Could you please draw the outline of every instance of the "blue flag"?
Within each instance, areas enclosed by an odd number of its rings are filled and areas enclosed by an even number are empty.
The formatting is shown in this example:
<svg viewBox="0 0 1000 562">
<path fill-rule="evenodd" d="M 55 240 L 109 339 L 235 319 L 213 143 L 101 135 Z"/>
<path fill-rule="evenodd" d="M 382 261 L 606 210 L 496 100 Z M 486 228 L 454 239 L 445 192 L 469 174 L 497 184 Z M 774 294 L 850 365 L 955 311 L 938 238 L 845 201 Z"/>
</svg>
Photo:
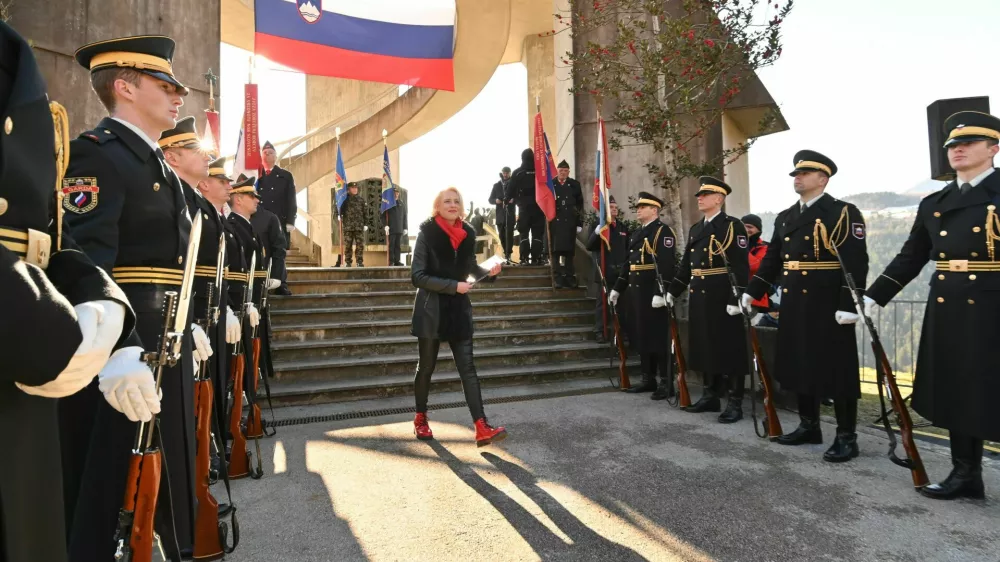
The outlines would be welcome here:
<svg viewBox="0 0 1000 562">
<path fill-rule="evenodd" d="M 337 154 L 335 174 L 335 184 L 336 188 L 335 195 L 335 200 L 338 214 L 342 212 L 342 207 L 348 196 L 346 173 L 343 162 L 341 149 L 338 142 L 337 150 Z"/>
<path fill-rule="evenodd" d="M 389 157 L 387 147 L 384 146 L 382 188 L 382 195 L 381 199 L 380 212 L 384 212 L 391 208 L 396 206 L 396 200 L 394 188 L 394 184 L 392 180 Z"/>
</svg>

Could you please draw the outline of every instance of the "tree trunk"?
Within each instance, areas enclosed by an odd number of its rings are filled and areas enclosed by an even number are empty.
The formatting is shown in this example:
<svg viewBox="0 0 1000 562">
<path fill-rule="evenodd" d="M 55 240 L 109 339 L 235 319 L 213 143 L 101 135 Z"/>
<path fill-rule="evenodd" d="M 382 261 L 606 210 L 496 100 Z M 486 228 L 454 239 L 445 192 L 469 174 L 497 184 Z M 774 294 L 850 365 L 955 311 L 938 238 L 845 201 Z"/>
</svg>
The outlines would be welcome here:
<svg viewBox="0 0 1000 562">
<path fill-rule="evenodd" d="M 681 188 L 679 183 L 665 189 L 664 206 L 660 214 L 662 219 L 673 229 L 675 236 L 675 247 L 677 252 L 683 252 L 685 248 L 688 229 L 681 207 Z M 669 153 L 663 153 L 663 169 L 668 170 L 673 170 L 673 163 Z"/>
</svg>

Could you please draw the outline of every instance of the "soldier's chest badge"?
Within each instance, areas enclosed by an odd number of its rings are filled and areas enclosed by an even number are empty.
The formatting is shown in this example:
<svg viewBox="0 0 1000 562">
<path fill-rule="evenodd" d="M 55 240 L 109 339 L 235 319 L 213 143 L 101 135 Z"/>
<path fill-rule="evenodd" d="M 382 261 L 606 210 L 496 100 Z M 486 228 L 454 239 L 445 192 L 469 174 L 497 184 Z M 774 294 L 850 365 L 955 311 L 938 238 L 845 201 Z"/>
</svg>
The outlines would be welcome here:
<svg viewBox="0 0 1000 562">
<path fill-rule="evenodd" d="M 65 210 L 78 214 L 83 214 L 95 209 L 98 203 L 99 188 L 97 184 L 97 179 L 93 177 L 78 177 L 74 178 L 64 178 L 62 186 L 63 199 L 62 203 Z"/>
<path fill-rule="evenodd" d="M 748 240 L 746 236 L 744 235 L 737 235 L 737 243 L 740 248 L 747 248 L 748 244 Z"/>
<path fill-rule="evenodd" d="M 860 239 L 864 239 L 865 235 L 865 227 L 863 223 L 852 223 L 852 232 L 855 238 Z"/>
</svg>

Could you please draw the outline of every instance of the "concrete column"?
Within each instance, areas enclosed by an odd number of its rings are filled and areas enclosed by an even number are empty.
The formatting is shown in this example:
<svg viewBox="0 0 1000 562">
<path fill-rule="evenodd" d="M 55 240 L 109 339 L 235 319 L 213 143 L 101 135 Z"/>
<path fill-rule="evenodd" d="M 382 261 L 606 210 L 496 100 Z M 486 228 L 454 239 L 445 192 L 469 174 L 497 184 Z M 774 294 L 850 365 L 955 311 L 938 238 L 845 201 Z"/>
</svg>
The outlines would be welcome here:
<svg viewBox="0 0 1000 562">
<path fill-rule="evenodd" d="M 534 119 L 536 112 L 536 99 L 540 106 L 544 127 L 556 162 L 560 161 L 556 157 L 559 135 L 556 107 L 556 85 L 554 40 L 552 36 L 540 37 L 532 35 L 525 38 L 522 51 L 522 62 L 527 70 L 529 129 L 526 147 L 533 147 L 534 139 Z"/>
<path fill-rule="evenodd" d="M 751 212 L 750 207 L 750 192 L 748 154 L 744 155 L 732 162 L 727 162 L 724 166 L 724 181 L 733 189 L 733 193 L 727 197 L 725 211 L 732 216 L 741 217 Z M 723 150 L 730 150 L 747 141 L 747 136 L 732 117 L 724 113 L 722 119 L 722 136 Z"/>
<path fill-rule="evenodd" d="M 555 128 L 550 136 L 555 163 L 565 159 L 570 165 L 571 175 L 587 185 L 576 166 L 575 127 L 574 119 L 575 97 L 572 91 L 574 83 L 570 66 L 564 61 L 568 61 L 568 53 L 574 52 L 572 35 L 557 22 L 569 22 L 572 18 L 572 4 L 559 0 L 553 0 L 553 13 L 559 15 L 562 19 L 555 18 L 554 28 L 558 31 L 553 37 L 554 76 Z"/>
</svg>

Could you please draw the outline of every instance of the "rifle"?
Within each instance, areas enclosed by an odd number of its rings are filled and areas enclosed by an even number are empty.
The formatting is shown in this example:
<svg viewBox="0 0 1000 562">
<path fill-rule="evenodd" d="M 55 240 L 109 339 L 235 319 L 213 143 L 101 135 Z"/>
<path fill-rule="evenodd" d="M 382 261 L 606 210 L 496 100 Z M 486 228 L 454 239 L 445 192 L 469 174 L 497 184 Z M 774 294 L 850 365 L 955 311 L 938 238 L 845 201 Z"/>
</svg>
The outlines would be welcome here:
<svg viewBox="0 0 1000 562">
<path fill-rule="evenodd" d="M 878 332 L 871 318 L 865 313 L 862 292 L 856 285 L 852 275 L 845 266 L 838 248 L 831 244 L 832 248 L 828 247 L 837 258 L 857 311 L 863 318 L 871 338 L 871 346 L 876 358 L 879 395 L 883 424 L 889 440 L 888 456 L 893 463 L 899 466 L 910 469 L 914 486 L 918 489 L 928 485 L 929 481 L 913 437 L 913 423 L 908 410 L 900 394 L 893 371 L 879 337 Z M 896 437 L 889 421 L 889 415 L 886 409 L 883 387 L 890 397 L 892 408 L 897 417 L 904 449 L 908 459 L 900 459 L 895 452 L 897 444 Z"/>
<path fill-rule="evenodd" d="M 774 404 L 771 386 L 757 340 L 755 332 L 752 326 L 749 311 L 743 309 L 741 302 L 742 295 L 739 290 L 738 283 L 722 244 L 713 238 L 723 259 L 732 292 L 742 316 L 746 340 L 746 349 L 748 365 L 754 370 L 750 382 L 751 406 L 751 416 L 756 436 L 774 441 L 782 434 L 780 423 Z M 763 400 L 765 412 L 765 417 L 758 428 L 756 412 L 756 402 L 754 384 L 755 378 L 761 382 L 764 395 Z"/>
<path fill-rule="evenodd" d="M 667 400 L 672 406 L 686 407 L 691 405 L 690 395 L 686 384 L 686 362 L 684 358 L 675 313 L 673 306 L 668 304 L 668 316 L 670 321 L 672 366 L 675 361 L 677 365 L 677 374 L 674 381 L 677 386 L 677 400 Z M 667 294 L 662 276 L 659 270 L 656 255 L 653 260 L 656 282 L 661 293 L 666 300 Z"/>
<path fill-rule="evenodd" d="M 621 329 L 616 305 L 612 305 L 611 308 L 614 333 L 614 341 L 611 348 L 616 348 L 619 359 L 619 383 L 618 388 L 621 390 L 626 390 L 630 388 L 630 380 L 627 371 L 627 354 L 621 334 Z M 610 292 L 606 278 L 602 267 L 597 267 L 601 280 L 605 300 Z"/>
<path fill-rule="evenodd" d="M 247 285 L 244 291 L 244 305 L 241 309 L 239 317 L 240 333 L 240 338 L 234 346 L 230 374 L 233 380 L 233 403 L 230 410 L 229 428 L 233 441 L 230 457 L 229 473 L 230 479 L 240 479 L 249 476 L 253 477 L 250 468 L 250 454 L 247 449 L 246 436 L 241 424 L 244 393 L 245 363 L 245 351 L 243 347 L 243 334 L 242 330 L 243 322 L 247 314 L 247 304 L 252 303 L 253 278 L 256 262 L 256 253 L 251 256 L 250 266 L 247 272 Z"/>
<path fill-rule="evenodd" d="M 252 337 L 252 370 L 254 374 L 253 393 L 254 398 L 250 403 L 250 410 L 247 423 L 247 436 L 256 440 L 264 436 L 270 437 L 276 434 L 273 419 L 273 408 L 271 404 L 269 384 L 260 368 L 261 339 L 257 332 L 258 328 L 254 327 Z M 257 401 L 257 397 L 259 390 L 259 382 L 263 377 L 272 418 L 271 433 L 267 433 L 263 422 L 261 409 Z M 266 311 L 268 296 L 266 284 L 271 274 L 273 262 L 273 258 L 269 258 L 266 277 L 262 286 L 259 310 L 263 320 Z M 258 469 L 260 469 L 261 456 L 258 443 Z"/>
<path fill-rule="evenodd" d="M 119 512 L 114 539 L 116 546 L 115 561 L 130 562 L 134 560 L 148 562 L 152 557 L 154 533 L 154 520 L 161 480 L 163 463 L 162 450 L 158 443 L 154 447 L 154 437 L 158 442 L 157 415 L 153 414 L 150 422 L 140 422 L 137 427 L 135 442 L 129 461 L 123 506 Z M 154 373 L 156 392 L 160 390 L 164 367 L 174 367 L 181 358 L 182 348 L 193 287 L 193 283 L 202 226 L 201 216 L 198 211 L 192 223 L 180 293 L 173 291 L 165 291 L 163 311 L 163 329 L 155 352 L 143 352 L 140 357 Z"/>
</svg>

